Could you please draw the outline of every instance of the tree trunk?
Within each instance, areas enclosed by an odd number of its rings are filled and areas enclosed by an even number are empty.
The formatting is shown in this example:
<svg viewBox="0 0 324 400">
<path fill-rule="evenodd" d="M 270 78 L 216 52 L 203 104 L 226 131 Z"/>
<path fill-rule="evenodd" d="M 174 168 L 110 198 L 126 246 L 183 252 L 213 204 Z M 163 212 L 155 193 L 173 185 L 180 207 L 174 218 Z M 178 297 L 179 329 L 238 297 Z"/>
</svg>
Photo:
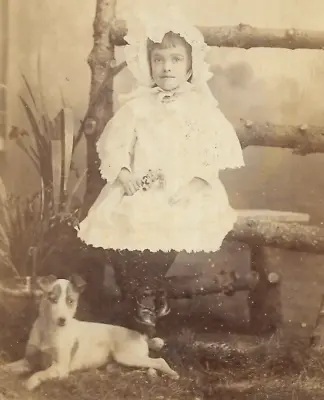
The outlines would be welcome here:
<svg viewBox="0 0 324 400">
<path fill-rule="evenodd" d="M 324 32 L 319 31 L 288 29 L 279 29 L 257 28 L 244 24 L 240 24 L 236 26 L 204 27 L 198 27 L 204 36 L 207 45 L 221 47 L 234 47 L 248 49 L 255 47 L 277 48 L 296 49 L 324 49 Z M 126 44 L 124 38 L 127 32 L 126 21 L 114 20 L 113 29 L 111 33 L 112 41 L 116 46 L 122 46 Z"/>
<path fill-rule="evenodd" d="M 99 167 L 100 161 L 96 149 L 96 142 L 103 130 L 107 122 L 113 116 L 113 100 L 114 46 L 110 41 L 110 37 L 111 23 L 115 14 L 116 0 L 97 0 L 96 13 L 93 26 L 94 34 L 94 45 L 88 59 L 88 62 L 91 69 L 91 80 L 90 99 L 87 112 L 81 128 L 86 135 L 87 147 L 87 161 L 88 169 L 86 187 L 86 192 L 84 201 L 83 216 L 85 215 L 102 188 L 103 184 L 99 171 Z"/>
</svg>

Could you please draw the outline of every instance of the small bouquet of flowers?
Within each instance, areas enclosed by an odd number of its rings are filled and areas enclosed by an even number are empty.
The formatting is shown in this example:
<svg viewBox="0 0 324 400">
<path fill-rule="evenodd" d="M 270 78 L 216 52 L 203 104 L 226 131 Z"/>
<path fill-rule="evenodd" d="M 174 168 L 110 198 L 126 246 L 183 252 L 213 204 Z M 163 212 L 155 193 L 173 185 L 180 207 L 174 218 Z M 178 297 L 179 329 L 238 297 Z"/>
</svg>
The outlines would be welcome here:
<svg viewBox="0 0 324 400">
<path fill-rule="evenodd" d="M 145 191 L 149 190 L 154 183 L 158 181 L 160 187 L 163 187 L 165 183 L 165 179 L 163 174 L 161 170 L 159 169 L 155 171 L 149 170 L 148 172 L 141 180 L 141 188 L 144 192 Z"/>
<path fill-rule="evenodd" d="M 102 213 L 109 216 L 118 205 L 122 199 L 125 195 L 125 191 L 123 186 L 117 182 L 111 187 L 104 188 L 99 196 L 96 201 L 98 202 L 98 207 L 102 207 Z M 140 186 L 139 190 L 147 191 L 151 188 L 153 184 L 157 183 L 161 187 L 163 187 L 165 183 L 164 175 L 160 169 L 158 170 L 149 170 L 140 180 Z"/>
</svg>

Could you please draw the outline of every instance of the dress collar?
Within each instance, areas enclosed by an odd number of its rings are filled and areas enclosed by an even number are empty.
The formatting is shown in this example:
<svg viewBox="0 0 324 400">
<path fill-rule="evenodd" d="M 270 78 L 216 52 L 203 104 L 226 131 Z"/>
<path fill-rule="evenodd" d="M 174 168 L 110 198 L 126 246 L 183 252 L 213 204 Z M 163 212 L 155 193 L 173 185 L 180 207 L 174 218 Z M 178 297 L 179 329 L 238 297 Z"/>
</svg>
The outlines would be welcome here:
<svg viewBox="0 0 324 400">
<path fill-rule="evenodd" d="M 130 100 L 141 97 L 149 95 L 156 95 L 157 99 L 162 103 L 168 103 L 172 102 L 184 94 L 189 93 L 194 91 L 194 85 L 188 82 L 185 83 L 185 84 L 171 91 L 166 91 L 157 86 L 153 87 L 140 86 L 128 94 L 124 94 L 119 96 L 119 100 L 124 103 Z"/>
<path fill-rule="evenodd" d="M 156 93 L 157 95 L 158 100 L 159 100 L 163 103 L 169 103 L 175 101 L 178 97 L 182 95 L 193 91 L 193 85 L 188 82 L 185 83 L 185 84 L 175 89 L 170 91 L 166 91 L 157 86 L 153 88 L 151 88 L 152 93 Z"/>
</svg>

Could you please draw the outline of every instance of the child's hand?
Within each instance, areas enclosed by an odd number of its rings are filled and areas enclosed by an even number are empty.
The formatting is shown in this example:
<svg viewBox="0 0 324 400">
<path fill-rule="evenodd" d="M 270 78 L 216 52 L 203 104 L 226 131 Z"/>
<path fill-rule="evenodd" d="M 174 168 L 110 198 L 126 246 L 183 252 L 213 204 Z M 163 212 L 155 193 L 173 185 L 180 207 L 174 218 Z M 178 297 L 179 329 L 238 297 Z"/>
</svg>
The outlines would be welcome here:
<svg viewBox="0 0 324 400">
<path fill-rule="evenodd" d="M 135 194 L 139 189 L 140 187 L 140 183 L 141 183 L 139 179 L 136 180 L 128 169 L 124 168 L 123 167 L 118 176 L 118 178 L 124 188 L 126 194 L 130 196 Z"/>
<path fill-rule="evenodd" d="M 196 194 L 209 185 L 208 184 L 208 183 L 202 179 L 198 178 L 194 178 L 191 182 L 177 191 L 174 196 L 173 196 L 169 199 L 169 203 L 170 205 L 181 204 L 181 203 L 185 205 L 188 204 L 192 196 Z"/>
</svg>

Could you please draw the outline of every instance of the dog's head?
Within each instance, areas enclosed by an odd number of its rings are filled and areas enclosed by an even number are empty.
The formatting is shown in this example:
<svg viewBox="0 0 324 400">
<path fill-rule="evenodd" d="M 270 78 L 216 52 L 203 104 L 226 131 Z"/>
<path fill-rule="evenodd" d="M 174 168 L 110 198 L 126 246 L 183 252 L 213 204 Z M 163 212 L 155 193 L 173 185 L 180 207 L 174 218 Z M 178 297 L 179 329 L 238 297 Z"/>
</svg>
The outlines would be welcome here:
<svg viewBox="0 0 324 400">
<path fill-rule="evenodd" d="M 53 275 L 44 277 L 40 277 L 37 282 L 43 294 L 40 304 L 40 314 L 48 319 L 52 323 L 58 326 L 66 326 L 70 320 L 74 318 L 77 308 L 79 297 L 86 285 L 85 281 L 79 275 L 72 275 L 69 280 L 65 279 L 58 279 Z"/>
</svg>

